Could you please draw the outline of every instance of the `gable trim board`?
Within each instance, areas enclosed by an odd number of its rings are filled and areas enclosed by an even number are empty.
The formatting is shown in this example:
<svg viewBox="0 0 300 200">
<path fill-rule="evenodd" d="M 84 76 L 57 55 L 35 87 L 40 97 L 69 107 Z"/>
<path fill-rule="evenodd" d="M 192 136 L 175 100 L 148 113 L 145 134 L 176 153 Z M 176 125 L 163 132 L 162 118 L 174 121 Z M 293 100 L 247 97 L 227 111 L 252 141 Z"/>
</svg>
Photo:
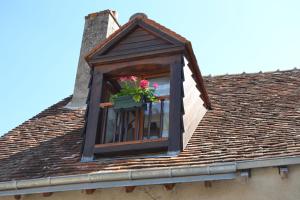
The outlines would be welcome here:
<svg viewBox="0 0 300 200">
<path fill-rule="evenodd" d="M 147 169 L 129 170 L 117 172 L 101 172 L 77 175 L 64 176 L 48 177 L 36 179 L 16 180 L 4 182 L 0 182 L 0 196 L 17 195 L 37 193 L 69 191 L 73 190 L 105 188 L 129 186 L 148 185 L 175 183 L 185 183 L 199 181 L 224 180 L 233 179 L 238 177 L 237 172 L 240 170 L 257 168 L 296 165 L 300 164 L 300 156 L 295 157 L 289 157 L 243 161 L 231 162 L 219 164 L 215 164 L 206 166 L 196 166 L 174 167 L 165 168 Z"/>
</svg>

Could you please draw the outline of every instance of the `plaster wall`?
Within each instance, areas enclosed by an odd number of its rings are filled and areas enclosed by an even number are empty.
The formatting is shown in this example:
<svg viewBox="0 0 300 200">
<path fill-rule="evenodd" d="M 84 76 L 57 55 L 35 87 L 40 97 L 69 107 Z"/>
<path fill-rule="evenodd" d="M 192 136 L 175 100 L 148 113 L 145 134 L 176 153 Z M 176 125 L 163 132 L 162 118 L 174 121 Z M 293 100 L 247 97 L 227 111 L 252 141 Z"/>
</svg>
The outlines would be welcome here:
<svg viewBox="0 0 300 200">
<path fill-rule="evenodd" d="M 146 186 L 142 186 L 136 187 L 132 193 L 126 193 L 124 187 L 120 188 L 106 189 L 98 189 L 92 194 L 88 195 L 81 191 L 57 192 L 49 197 L 44 197 L 40 194 L 34 194 L 22 196 L 22 199 L 27 200 L 37 200 L 41 199 L 50 200 L 118 200 L 131 200 L 135 199 L 152 200 L 159 200 L 166 199 L 179 200 L 183 199 L 188 200 L 255 200 L 265 200 L 269 199 L 276 200 L 300 200 L 300 165 L 289 167 L 288 179 L 282 179 L 278 173 L 278 168 L 261 168 L 252 170 L 252 177 L 246 182 L 241 179 L 222 181 L 213 181 L 211 187 L 205 187 L 203 182 L 188 183 L 176 184 L 172 191 L 167 191 L 162 185 Z M 0 197 L 0 200 L 11 200 L 15 197 Z"/>
</svg>

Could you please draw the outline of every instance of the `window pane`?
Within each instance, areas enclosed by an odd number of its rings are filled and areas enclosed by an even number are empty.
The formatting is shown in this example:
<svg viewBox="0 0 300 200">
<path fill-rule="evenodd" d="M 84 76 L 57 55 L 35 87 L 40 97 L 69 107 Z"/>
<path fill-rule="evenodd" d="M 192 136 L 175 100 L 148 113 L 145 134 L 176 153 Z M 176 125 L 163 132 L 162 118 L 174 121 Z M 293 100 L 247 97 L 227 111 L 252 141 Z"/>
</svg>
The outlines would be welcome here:
<svg viewBox="0 0 300 200">
<path fill-rule="evenodd" d="M 158 77 L 160 78 L 155 78 L 149 79 L 150 85 L 151 86 L 154 84 L 152 83 L 157 83 L 159 85 L 155 93 L 157 94 L 155 95 L 162 96 L 169 95 L 170 93 L 170 78 L 168 77 Z"/>
<path fill-rule="evenodd" d="M 161 102 L 156 102 L 152 103 L 152 113 L 150 127 L 150 139 L 158 138 L 160 135 L 160 130 L 162 130 L 162 137 L 168 137 L 169 127 L 169 100 L 165 100 L 163 103 L 163 112 L 162 127 L 160 127 L 161 117 L 160 112 L 161 114 Z M 165 96 L 170 94 L 170 81 L 169 77 L 158 77 L 160 78 L 155 78 L 149 79 L 150 85 L 152 87 L 153 83 L 157 83 L 158 87 L 155 93 L 158 96 Z M 149 104 L 147 106 L 147 110 L 145 110 L 144 136 L 147 137 L 148 132 L 148 128 Z"/>
</svg>

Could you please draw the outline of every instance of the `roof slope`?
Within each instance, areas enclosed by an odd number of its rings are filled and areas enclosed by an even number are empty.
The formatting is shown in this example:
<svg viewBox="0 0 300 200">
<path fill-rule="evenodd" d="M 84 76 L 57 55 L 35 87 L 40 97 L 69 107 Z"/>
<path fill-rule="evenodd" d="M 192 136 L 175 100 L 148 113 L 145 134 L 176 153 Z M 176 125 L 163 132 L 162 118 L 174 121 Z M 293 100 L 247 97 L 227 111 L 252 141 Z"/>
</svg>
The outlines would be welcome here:
<svg viewBox="0 0 300 200">
<path fill-rule="evenodd" d="M 56 104 L 19 126 L 0 138 L 0 181 L 6 181 L 14 179 L 24 179 L 63 175 L 79 174 L 104 170 L 114 170 L 192 165 L 203 165 L 220 162 L 247 160 L 275 157 L 294 156 L 300 156 L 300 69 L 290 70 L 291 71 L 265 73 L 230 75 L 211 77 L 204 77 L 214 110 L 208 111 L 195 132 L 187 147 L 179 156 L 171 158 L 133 158 L 122 160 L 101 161 L 90 163 L 80 163 L 80 152 L 82 143 L 81 132 L 84 122 L 84 110 L 68 110 L 63 107 L 70 101 L 70 97 Z"/>
</svg>

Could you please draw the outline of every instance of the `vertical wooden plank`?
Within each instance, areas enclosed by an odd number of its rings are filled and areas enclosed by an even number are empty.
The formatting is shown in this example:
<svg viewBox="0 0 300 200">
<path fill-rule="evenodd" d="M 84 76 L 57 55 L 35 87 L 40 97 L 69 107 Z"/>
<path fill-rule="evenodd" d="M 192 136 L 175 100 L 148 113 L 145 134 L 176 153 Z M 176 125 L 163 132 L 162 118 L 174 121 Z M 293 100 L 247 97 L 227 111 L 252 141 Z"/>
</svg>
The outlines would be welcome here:
<svg viewBox="0 0 300 200">
<path fill-rule="evenodd" d="M 96 190 L 97 189 L 86 189 L 85 192 L 88 196 L 89 195 L 93 194 Z"/>
<path fill-rule="evenodd" d="M 117 110 L 116 112 L 115 125 L 113 135 L 113 143 L 115 143 L 117 133 L 118 129 L 118 120 L 119 112 L 121 111 Z"/>
<path fill-rule="evenodd" d="M 139 140 L 142 140 L 143 139 L 144 127 L 144 111 L 142 106 L 140 109 L 139 107 Z"/>
<path fill-rule="evenodd" d="M 22 196 L 20 195 L 14 195 L 14 197 L 16 200 L 20 200 Z"/>
<path fill-rule="evenodd" d="M 120 119 L 119 124 L 120 122 L 119 127 L 119 132 L 118 136 L 119 138 L 118 139 L 120 143 L 122 140 L 123 129 L 124 123 L 124 111 L 122 108 L 120 111 L 120 118 L 119 116 Z"/>
<path fill-rule="evenodd" d="M 48 197 L 52 196 L 53 193 L 51 192 L 44 192 L 46 193 L 42 193 L 43 198 L 44 197 Z"/>
<path fill-rule="evenodd" d="M 125 114 L 124 124 L 125 123 L 124 137 L 123 141 L 127 141 L 128 127 L 129 123 L 128 125 L 129 121 L 129 111 L 126 111 Z"/>
<path fill-rule="evenodd" d="M 101 72 L 95 71 L 93 73 L 93 77 L 92 84 L 90 90 L 91 90 L 91 94 L 89 103 L 88 108 L 89 106 L 89 111 L 87 119 L 87 124 L 85 137 L 85 141 L 84 148 L 81 161 L 86 162 L 91 161 L 93 160 L 94 148 L 99 121 L 100 108 L 99 105 L 101 98 L 103 79 L 103 75 Z"/>
<path fill-rule="evenodd" d="M 106 132 L 107 120 L 108 112 L 108 108 L 106 107 L 104 108 L 103 119 L 101 135 L 101 139 L 100 143 L 103 144 L 105 143 L 105 140 L 106 136 L 105 138 Z"/>
<path fill-rule="evenodd" d="M 148 119 L 148 123 L 147 128 L 148 129 L 147 134 L 147 139 L 150 139 L 151 123 L 152 113 L 152 102 L 150 102 L 149 105 Z"/>
<path fill-rule="evenodd" d="M 134 118 L 135 122 L 135 140 L 138 140 L 139 132 L 139 117 L 140 119 L 139 114 L 139 110 L 140 109 L 136 108 L 135 113 L 135 120 Z"/>
<path fill-rule="evenodd" d="M 182 64 L 182 63 L 178 61 L 170 65 L 170 106 L 169 111 L 170 109 L 169 116 L 169 145 L 168 150 L 170 153 L 173 152 L 177 152 L 181 150 L 181 140 L 182 134 L 180 125 L 180 121 L 182 116 L 181 110 L 182 96 L 181 92 L 182 82 L 182 76 L 181 74 L 183 65 Z"/>
<path fill-rule="evenodd" d="M 162 137 L 163 129 L 163 125 L 164 121 L 163 117 L 164 119 L 164 99 L 162 99 L 160 103 L 160 138 Z"/>
<path fill-rule="evenodd" d="M 136 186 L 125 186 L 125 189 L 126 193 L 130 193 L 133 192 Z"/>
<path fill-rule="evenodd" d="M 175 185 L 175 183 L 172 183 L 168 184 L 164 184 L 165 188 L 165 189 L 169 191 L 174 189 Z"/>
</svg>

